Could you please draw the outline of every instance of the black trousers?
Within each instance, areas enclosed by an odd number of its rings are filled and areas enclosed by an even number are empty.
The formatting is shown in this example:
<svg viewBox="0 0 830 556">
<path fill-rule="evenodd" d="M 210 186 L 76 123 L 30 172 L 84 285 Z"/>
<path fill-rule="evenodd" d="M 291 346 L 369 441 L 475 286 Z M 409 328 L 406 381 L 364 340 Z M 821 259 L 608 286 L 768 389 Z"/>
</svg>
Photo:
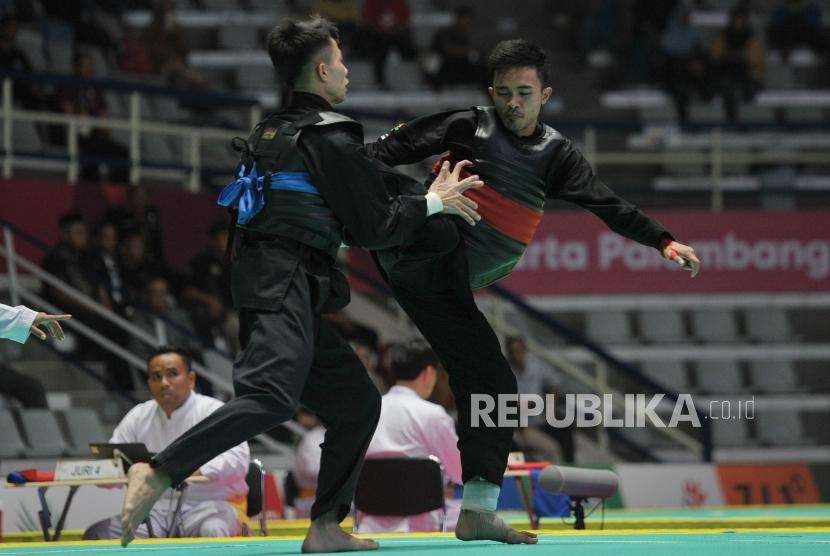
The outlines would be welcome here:
<svg viewBox="0 0 830 556">
<path fill-rule="evenodd" d="M 516 378 L 503 354 L 497 336 L 475 303 L 469 284 L 468 266 L 463 244 L 451 217 L 432 217 L 421 230 L 412 245 L 401 249 L 378 253 L 377 259 L 395 297 L 429 343 L 446 369 L 458 412 L 458 430 L 462 469 L 462 480 L 466 482 L 477 476 L 501 486 L 512 441 L 513 427 L 472 427 L 471 410 L 471 394 L 484 394 L 496 397 L 501 394 L 517 394 Z M 494 422 L 499 423 L 495 414 L 490 414 Z"/>
<path fill-rule="evenodd" d="M 215 456 L 291 418 L 300 404 L 316 414 L 326 428 L 318 480 L 316 500 L 311 510 L 312 519 L 333 509 L 340 520 L 348 515 L 365 453 L 380 416 L 380 396 L 359 359 L 350 347 L 320 315 L 331 296 L 331 271 L 307 248 L 289 249 L 261 244 L 243 245 L 238 267 L 245 272 L 250 270 L 248 263 L 259 262 L 258 279 L 267 280 L 272 289 L 260 294 L 242 288 L 237 298 L 256 305 L 256 295 L 267 297 L 258 299 L 270 309 L 250 308 L 240 310 L 240 341 L 242 349 L 234 365 L 234 384 L 236 397 L 180 437 L 154 458 L 154 466 L 163 470 L 178 484 Z"/>
</svg>

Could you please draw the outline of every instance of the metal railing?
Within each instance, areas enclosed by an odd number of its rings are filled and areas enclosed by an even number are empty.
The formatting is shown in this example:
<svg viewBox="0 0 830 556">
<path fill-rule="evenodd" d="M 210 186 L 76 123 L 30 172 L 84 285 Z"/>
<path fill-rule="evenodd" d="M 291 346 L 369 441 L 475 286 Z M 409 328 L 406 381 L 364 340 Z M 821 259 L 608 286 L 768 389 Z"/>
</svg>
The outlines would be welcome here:
<svg viewBox="0 0 830 556">
<path fill-rule="evenodd" d="M 532 307 L 508 290 L 496 285 L 487 288 L 499 301 L 492 311 L 487 312 L 489 322 L 500 337 L 522 335 L 504 316 L 503 306 L 507 304 L 524 315 L 532 318 L 556 334 L 567 338 L 579 346 L 584 354 L 582 362 L 590 363 L 594 369 L 594 375 L 564 355 L 547 349 L 532 338 L 525 340 L 529 351 L 553 367 L 559 369 L 579 384 L 598 394 L 611 394 L 615 412 L 624 410 L 624 394 L 609 385 L 609 371 L 615 370 L 635 379 L 658 392 L 664 393 L 669 400 L 677 400 L 677 393 L 671 392 L 578 333 Z M 701 423 L 701 436 L 700 440 L 683 429 L 654 427 L 656 431 L 676 443 L 688 449 L 702 461 L 712 461 L 711 429 L 708 421 L 698 412 Z M 632 446 L 641 454 L 652 459 L 658 459 L 651 450 L 626 437 L 604 427 L 599 427 L 598 445 L 609 454 L 610 436 L 618 441 Z M 345 263 L 347 270 L 382 295 L 392 294 L 388 287 L 354 266 Z M 401 322 L 408 319 L 403 310 L 395 303 Z M 657 409 L 660 414 L 668 408 L 662 403 Z"/>
<path fill-rule="evenodd" d="M 13 72 L 3 74 L 1 115 L 2 119 L 3 177 L 13 176 L 14 169 L 30 162 L 15 154 L 14 121 L 59 125 L 67 130 L 66 154 L 51 157 L 64 167 L 68 181 L 73 184 L 78 180 L 81 157 L 78 144 L 79 130 L 91 126 L 112 130 L 129 131 L 129 180 L 131 184 L 139 184 L 143 176 L 153 172 L 157 164 L 147 163 L 142 156 L 141 138 L 145 134 L 179 137 L 185 146 L 179 164 L 167 165 L 186 175 L 183 185 L 190 191 L 199 191 L 202 187 L 201 178 L 205 163 L 201 147 L 210 140 L 230 141 L 236 135 L 247 135 L 249 129 L 233 129 L 149 120 L 142 112 L 142 97 L 159 95 L 190 100 L 204 97 L 215 105 L 235 103 L 249 108 L 249 125 L 254 125 L 262 117 L 262 107 L 252 99 L 231 95 L 186 93 L 157 86 L 97 79 L 83 81 L 73 77 Z M 599 149 L 597 131 L 607 126 L 564 121 L 556 123 L 559 128 L 575 129 L 574 137 L 581 140 L 585 157 L 594 167 L 601 168 L 605 166 L 707 166 L 712 183 L 711 208 L 716 211 L 724 209 L 724 163 L 746 165 L 803 164 L 830 165 L 830 150 L 823 146 L 807 151 L 800 149 L 781 149 L 758 151 L 750 149 L 726 149 L 722 141 L 723 131 L 719 126 L 709 129 L 711 137 L 708 147 L 679 150 L 656 149 L 643 152 L 643 149 L 614 151 Z M 14 106 L 13 85 L 15 79 L 56 85 L 75 86 L 82 84 L 129 94 L 129 110 L 126 118 L 99 118 L 82 115 L 26 110 Z M 387 118 L 390 122 L 417 116 L 404 111 L 385 114 L 381 112 L 372 114 L 373 119 Z M 357 117 L 369 116 L 365 112 L 350 110 Z M 615 129 L 621 126 L 608 125 Z"/>
<path fill-rule="evenodd" d="M 147 332 L 43 269 L 36 264 L 17 253 L 15 247 L 15 235 L 13 225 L 0 220 L 3 230 L 3 244 L 0 248 L 0 257 L 5 260 L 9 279 L 9 293 L 12 304 L 17 305 L 23 300 L 43 310 L 58 313 L 64 312 L 61 308 L 54 305 L 43 298 L 38 294 L 22 286 L 18 277 L 20 270 L 25 271 L 69 298 L 75 303 L 102 319 L 115 329 L 153 348 L 159 347 L 165 343 L 163 338 Z M 131 366 L 141 369 L 145 367 L 145 361 L 98 331 L 76 318 L 65 321 L 65 326 L 84 337 Z M 231 382 L 203 365 L 194 361 L 192 365 L 194 371 L 209 382 L 219 392 L 233 397 L 233 386 Z M 286 455 L 293 453 L 292 448 L 265 435 L 260 435 L 255 439 L 268 449 L 277 454 Z M 296 430 L 290 423 L 287 429 Z"/>
<path fill-rule="evenodd" d="M 589 127 L 584 130 L 583 139 L 583 151 L 586 158 L 595 168 L 612 165 L 627 166 L 639 166 L 670 165 L 676 167 L 690 166 L 695 167 L 703 165 L 709 167 L 709 175 L 712 185 L 710 196 L 710 208 L 714 211 L 721 211 L 725 208 L 723 183 L 725 162 L 735 165 L 781 165 L 804 164 L 830 165 L 830 150 L 817 150 L 809 152 L 801 150 L 769 150 L 761 151 L 729 149 L 725 151 L 722 140 L 723 130 L 719 127 L 715 127 L 710 130 L 709 148 L 674 151 L 664 150 L 655 150 L 644 152 L 621 151 L 617 152 L 601 152 L 597 144 L 597 133 L 595 128 Z"/>
<path fill-rule="evenodd" d="M 609 383 L 609 372 L 615 371 L 655 391 L 663 393 L 668 400 L 677 402 L 678 394 L 657 383 L 634 367 L 620 359 L 606 349 L 532 306 L 511 291 L 499 285 L 491 285 L 488 289 L 499 301 L 489 315 L 493 327 L 503 336 L 522 335 L 504 317 L 503 307 L 506 303 L 525 316 L 530 318 L 555 334 L 568 340 L 579 347 L 568 350 L 554 351 L 545 348 L 533 339 L 527 341 L 528 348 L 540 358 L 598 394 L 610 394 L 616 410 L 624 410 L 624 393 L 611 387 Z M 698 411 L 698 416 L 701 426 L 699 439 L 683 429 L 653 426 L 658 433 L 687 448 L 703 461 L 712 461 L 712 448 L 711 427 L 707 418 Z M 608 428 L 600 427 L 600 446 L 608 446 Z M 579 362 L 591 365 L 595 371 L 592 375 L 579 366 Z M 570 357 L 575 350 L 582 355 L 581 360 Z M 657 409 L 665 410 L 666 406 L 662 403 Z"/>
<path fill-rule="evenodd" d="M 60 76 L 14 73 L 5 73 L 2 82 L 2 104 L 0 110 L 2 117 L 2 146 L 3 150 L 2 175 L 6 178 L 12 177 L 15 166 L 21 166 L 22 160 L 33 155 L 37 158 L 51 158 L 65 165 L 66 178 L 71 184 L 78 181 L 81 156 L 79 145 L 79 134 L 81 129 L 93 127 L 109 130 L 121 130 L 129 132 L 129 183 L 134 185 L 140 183 L 142 175 L 157 165 L 145 164 L 142 155 L 141 139 L 143 134 L 166 135 L 180 138 L 187 147 L 182 151 L 183 157 L 179 164 L 172 163 L 169 167 L 179 169 L 187 175 L 184 185 L 188 190 L 195 192 L 201 190 L 201 175 L 203 167 L 202 146 L 206 140 L 229 141 L 238 134 L 247 135 L 248 129 L 231 129 L 154 121 L 145 118 L 142 112 L 142 97 L 146 95 L 165 95 L 181 97 L 182 93 L 160 87 L 113 82 L 108 80 L 91 80 L 85 85 L 125 92 L 129 95 L 128 114 L 126 118 L 96 117 L 80 114 L 67 114 L 54 112 L 27 110 L 14 106 L 13 79 L 78 86 L 79 80 Z M 50 156 L 45 153 L 26 153 L 26 157 L 15 153 L 14 123 L 18 121 L 62 126 L 66 131 L 66 147 L 65 156 Z M 252 126 L 261 119 L 262 109 L 260 105 L 242 97 L 234 97 L 227 95 L 202 95 L 217 101 L 236 98 L 236 102 L 250 106 L 248 123 Z"/>
</svg>

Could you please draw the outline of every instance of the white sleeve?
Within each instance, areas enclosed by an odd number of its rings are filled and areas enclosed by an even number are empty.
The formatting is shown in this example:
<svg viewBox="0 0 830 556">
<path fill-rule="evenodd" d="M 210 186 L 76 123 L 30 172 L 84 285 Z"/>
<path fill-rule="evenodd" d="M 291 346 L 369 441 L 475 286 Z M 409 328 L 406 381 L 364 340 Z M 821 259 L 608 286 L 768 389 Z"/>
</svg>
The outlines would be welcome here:
<svg viewBox="0 0 830 556">
<path fill-rule="evenodd" d="M 0 303 L 0 338 L 9 339 L 19 343 L 25 343 L 29 336 L 31 327 L 38 313 L 24 306 L 11 307 Z"/>
<path fill-rule="evenodd" d="M 248 471 L 250 460 L 250 453 L 248 443 L 244 442 L 224 452 L 207 462 L 199 468 L 202 475 L 213 481 L 225 483 L 233 482 L 246 477 Z M 208 398 L 207 402 L 212 406 L 208 412 L 208 415 L 223 405 L 222 403 L 214 399 Z M 200 400 L 205 400 L 204 396 Z"/>
<path fill-rule="evenodd" d="M 455 484 L 462 484 L 462 476 L 460 456 L 460 452 L 457 445 L 458 439 L 453 418 L 441 407 L 440 412 L 436 411 L 425 429 L 428 440 L 427 448 L 431 455 L 438 457 L 443 465 L 446 480 Z"/>
<path fill-rule="evenodd" d="M 136 406 L 126 414 L 116 427 L 113 432 L 109 442 L 114 444 L 142 442 L 137 437 L 135 426 L 137 419 L 137 415 L 139 406 Z"/>
<path fill-rule="evenodd" d="M 247 442 L 243 442 L 217 456 L 200 467 L 201 474 L 206 477 L 214 481 L 221 482 L 233 482 L 245 477 L 247 473 L 250 461 L 250 454 Z"/>
<path fill-rule="evenodd" d="M 428 192 L 425 197 L 426 197 L 427 211 L 427 216 L 439 213 L 443 211 L 444 207 L 443 203 L 441 199 L 436 193 L 432 192 Z"/>
</svg>

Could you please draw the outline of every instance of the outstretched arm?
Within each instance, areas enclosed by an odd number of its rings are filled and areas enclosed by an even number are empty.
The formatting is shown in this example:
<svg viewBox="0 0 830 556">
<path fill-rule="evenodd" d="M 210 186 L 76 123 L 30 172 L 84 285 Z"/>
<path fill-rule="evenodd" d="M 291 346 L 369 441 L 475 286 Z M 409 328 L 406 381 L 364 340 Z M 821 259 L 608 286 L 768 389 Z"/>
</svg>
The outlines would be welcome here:
<svg viewBox="0 0 830 556">
<path fill-rule="evenodd" d="M 59 321 L 69 319 L 72 315 L 52 315 L 44 313 L 39 313 L 24 306 L 12 307 L 0 304 L 0 338 L 10 339 L 19 343 L 25 343 L 30 333 L 36 335 L 39 339 L 44 340 L 51 335 L 61 341 L 64 336 Z"/>
<path fill-rule="evenodd" d="M 665 258 L 677 261 L 695 276 L 699 270 L 700 263 L 692 248 L 675 241 L 674 237 L 657 221 L 649 217 L 635 205 L 620 197 L 597 177 L 593 169 L 584 157 L 570 142 L 566 140 L 556 158 L 548 178 L 548 198 L 560 199 L 574 203 L 592 212 L 603 220 L 609 228 L 623 236 L 648 246 L 658 249 Z"/>
</svg>

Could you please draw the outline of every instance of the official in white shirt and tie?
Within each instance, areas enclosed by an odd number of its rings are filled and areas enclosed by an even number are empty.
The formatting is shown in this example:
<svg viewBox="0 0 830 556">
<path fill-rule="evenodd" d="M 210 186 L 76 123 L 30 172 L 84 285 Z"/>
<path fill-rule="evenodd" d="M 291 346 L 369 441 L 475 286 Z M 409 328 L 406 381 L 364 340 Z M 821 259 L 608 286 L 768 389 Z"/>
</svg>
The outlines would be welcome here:
<svg viewBox="0 0 830 556">
<path fill-rule="evenodd" d="M 438 359 L 426 342 L 419 340 L 392 347 L 391 367 L 396 380 L 395 385 L 383 396 L 380 420 L 367 452 L 367 458 L 396 454 L 420 458 L 432 455 L 441 461 L 448 486 L 462 484 L 460 453 L 457 445 L 458 439 L 454 420 L 441 405 L 427 401 L 434 389 L 437 379 Z M 439 511 L 405 518 L 390 516 L 364 516 L 360 523 L 360 532 L 432 531 L 441 529 Z M 458 516 L 459 501 L 447 500 L 448 513 L 447 528 L 451 531 Z"/>
<path fill-rule="evenodd" d="M 169 489 L 155 505 L 149 516 L 153 536 L 206 537 L 235 536 L 241 534 L 248 490 L 245 480 L 250 460 L 248 444 L 243 442 L 202 465 L 195 474 L 209 478 L 208 482 L 190 483 L 186 490 L 179 519 L 173 521 L 178 496 Z M 136 406 L 122 419 L 109 441 L 113 443 L 144 443 L 150 452 L 159 452 L 179 436 L 223 405 L 221 401 L 194 392 L 196 376 L 191 369 L 189 356 L 177 347 L 163 347 L 148 358 L 148 385 L 153 399 Z M 121 515 L 98 522 L 89 527 L 84 535 L 84 539 L 113 539 L 121 537 Z M 140 538 L 149 536 L 146 525 L 140 525 L 135 535 Z"/>
</svg>

